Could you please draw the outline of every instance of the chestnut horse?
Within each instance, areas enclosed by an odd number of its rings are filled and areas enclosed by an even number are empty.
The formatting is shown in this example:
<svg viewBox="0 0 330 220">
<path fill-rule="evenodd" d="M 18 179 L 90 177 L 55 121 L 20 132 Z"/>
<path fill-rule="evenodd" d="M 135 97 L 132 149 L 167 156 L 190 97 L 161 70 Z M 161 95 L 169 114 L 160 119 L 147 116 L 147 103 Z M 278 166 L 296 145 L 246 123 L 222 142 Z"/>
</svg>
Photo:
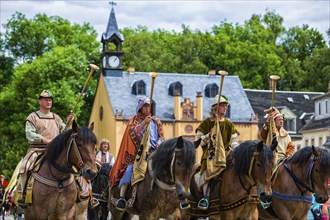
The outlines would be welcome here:
<svg viewBox="0 0 330 220">
<path fill-rule="evenodd" d="M 116 200 L 119 196 L 119 190 L 117 186 L 111 187 L 110 192 L 109 207 L 112 215 L 112 219 L 122 219 L 123 215 L 129 213 L 129 215 L 138 215 L 139 219 L 148 220 L 158 219 L 172 214 L 177 207 L 178 209 L 180 200 L 187 198 L 189 194 L 189 178 L 191 175 L 191 171 L 195 162 L 195 153 L 196 151 L 194 143 L 181 137 L 173 138 L 165 141 L 152 153 L 148 159 L 148 167 L 145 178 L 144 180 L 134 185 L 127 190 L 126 198 L 128 205 L 125 213 L 116 209 Z"/>
<path fill-rule="evenodd" d="M 24 211 L 25 219 L 52 219 L 56 220 L 67 219 L 75 219 L 76 213 L 76 204 L 78 193 L 78 187 L 74 175 L 82 174 L 87 180 L 93 179 L 96 174 L 97 168 L 95 162 L 95 157 L 94 150 L 97 140 L 92 130 L 84 126 L 79 127 L 74 121 L 71 129 L 60 134 L 47 146 L 45 153 L 40 163 L 40 167 L 38 171 L 32 173 L 32 177 L 35 178 L 32 191 L 32 202 Z M 77 172 L 72 168 L 75 167 L 78 172 Z"/>
<path fill-rule="evenodd" d="M 258 215 L 257 206 L 259 202 L 259 199 L 257 195 L 257 185 L 263 186 L 264 191 L 262 196 L 266 199 L 270 198 L 271 194 L 271 178 L 274 161 L 273 151 L 277 146 L 277 141 L 271 148 L 261 141 L 246 141 L 241 143 L 238 147 L 234 148 L 227 158 L 226 166 L 228 167 L 220 174 L 220 176 L 210 181 L 210 205 L 208 210 L 202 210 L 197 207 L 198 201 L 203 198 L 203 194 L 200 188 L 198 188 L 194 178 L 192 178 L 190 188 L 192 197 L 189 200 L 191 204 L 191 208 L 185 212 L 185 219 L 189 219 L 191 216 L 196 217 L 206 217 L 220 214 L 221 219 L 258 219 Z"/>
<path fill-rule="evenodd" d="M 259 208 L 259 215 L 261 219 L 307 219 L 308 212 L 312 203 L 312 194 L 313 192 L 317 203 L 325 203 L 328 199 L 328 179 L 330 175 L 330 153 L 328 149 L 322 148 L 317 148 L 308 146 L 301 149 L 292 156 L 282 163 L 273 177 L 272 184 L 273 193 L 270 207 L 266 210 L 260 207 Z"/>
</svg>

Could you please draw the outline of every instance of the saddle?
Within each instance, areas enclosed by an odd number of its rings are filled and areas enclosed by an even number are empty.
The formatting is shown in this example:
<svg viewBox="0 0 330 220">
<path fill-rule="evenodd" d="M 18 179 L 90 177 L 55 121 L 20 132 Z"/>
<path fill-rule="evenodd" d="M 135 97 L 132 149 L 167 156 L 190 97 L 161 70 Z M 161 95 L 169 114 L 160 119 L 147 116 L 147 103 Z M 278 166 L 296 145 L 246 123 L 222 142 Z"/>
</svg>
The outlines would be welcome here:
<svg viewBox="0 0 330 220">
<path fill-rule="evenodd" d="M 210 194 L 209 203 L 209 207 L 207 210 L 203 210 L 198 207 L 198 203 L 204 196 L 204 195 L 201 189 L 201 183 L 199 183 L 199 179 L 200 165 L 196 169 L 193 176 L 195 178 L 191 178 L 190 187 L 191 196 L 190 196 L 188 200 L 190 204 L 190 208 L 186 211 L 188 215 L 194 216 L 197 217 L 207 217 L 213 215 L 219 214 L 220 210 L 220 193 L 219 191 L 221 186 L 222 178 L 221 180 L 222 173 L 217 177 L 209 181 L 210 192 L 213 192 Z"/>
</svg>

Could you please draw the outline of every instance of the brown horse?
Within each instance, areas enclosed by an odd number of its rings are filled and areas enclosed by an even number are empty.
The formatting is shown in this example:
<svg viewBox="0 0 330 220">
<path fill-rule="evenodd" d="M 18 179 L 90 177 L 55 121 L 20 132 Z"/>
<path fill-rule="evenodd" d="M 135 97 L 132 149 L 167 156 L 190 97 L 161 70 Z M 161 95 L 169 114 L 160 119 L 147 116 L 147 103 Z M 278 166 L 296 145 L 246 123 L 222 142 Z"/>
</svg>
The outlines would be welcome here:
<svg viewBox="0 0 330 220">
<path fill-rule="evenodd" d="M 195 162 L 195 151 L 196 151 L 194 143 L 181 137 L 177 138 L 173 138 L 165 141 L 151 154 L 148 160 L 148 170 L 144 180 L 131 187 L 126 194 L 126 200 L 128 200 L 128 206 L 125 213 L 116 209 L 116 200 L 119 196 L 119 191 L 117 186 L 113 187 L 110 191 L 109 207 L 112 215 L 112 219 L 123 219 L 123 215 L 129 213 L 131 215 L 138 215 L 140 219 L 146 220 L 157 219 L 171 215 L 179 205 L 180 200 L 187 198 L 189 194 L 189 178 L 191 174 L 191 170 Z"/>
<path fill-rule="evenodd" d="M 74 175 L 82 174 L 85 179 L 92 179 L 96 174 L 97 168 L 95 162 L 94 148 L 97 140 L 91 129 L 84 126 L 79 127 L 75 122 L 73 122 L 72 129 L 60 134 L 48 145 L 43 158 L 40 163 L 40 167 L 38 171 L 33 173 L 34 181 L 32 192 L 32 204 L 28 205 L 25 211 L 25 219 L 52 219 L 56 220 L 65 219 L 75 219 L 76 213 L 76 204 L 78 193 L 78 187 L 76 183 Z M 78 172 L 73 169 L 74 166 Z"/>
<path fill-rule="evenodd" d="M 309 146 L 301 149 L 281 164 L 273 178 L 272 188 L 273 192 L 270 208 L 266 209 L 259 207 L 259 214 L 261 219 L 307 219 L 308 212 L 312 202 L 312 194 L 313 192 L 317 203 L 325 203 L 328 199 L 328 187 L 327 182 L 330 175 L 330 153 L 328 149 L 311 147 Z"/>
<path fill-rule="evenodd" d="M 266 199 L 271 196 L 271 176 L 274 163 L 274 158 L 272 150 L 276 149 L 277 143 L 276 143 L 270 148 L 262 142 L 254 141 L 245 141 L 235 148 L 233 150 L 227 158 L 227 168 L 216 178 L 210 181 L 210 205 L 208 210 L 202 210 L 197 207 L 198 202 L 203 196 L 202 191 L 198 188 L 194 178 L 191 181 L 191 186 L 190 188 L 192 197 L 190 198 L 191 208 L 186 213 L 185 220 L 191 217 L 205 217 L 220 214 L 221 219 L 258 219 L 257 206 L 259 202 L 259 199 L 257 195 L 257 185 L 261 185 L 264 189 L 263 196 Z"/>
</svg>

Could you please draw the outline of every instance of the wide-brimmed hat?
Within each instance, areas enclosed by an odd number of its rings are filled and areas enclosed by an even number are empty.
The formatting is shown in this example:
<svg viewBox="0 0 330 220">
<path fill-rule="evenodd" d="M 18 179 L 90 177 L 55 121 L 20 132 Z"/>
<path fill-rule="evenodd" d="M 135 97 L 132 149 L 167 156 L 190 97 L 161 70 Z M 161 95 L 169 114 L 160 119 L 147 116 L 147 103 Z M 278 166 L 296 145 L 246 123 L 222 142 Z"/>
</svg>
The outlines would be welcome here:
<svg viewBox="0 0 330 220">
<path fill-rule="evenodd" d="M 44 98 L 52 98 L 53 100 L 53 94 L 47 90 L 44 90 L 40 93 L 39 98 L 39 99 Z"/>
<path fill-rule="evenodd" d="M 220 103 L 225 103 L 229 104 L 228 98 L 222 95 L 220 99 Z M 216 95 L 214 98 L 212 105 L 213 106 L 218 104 L 219 95 Z"/>
</svg>

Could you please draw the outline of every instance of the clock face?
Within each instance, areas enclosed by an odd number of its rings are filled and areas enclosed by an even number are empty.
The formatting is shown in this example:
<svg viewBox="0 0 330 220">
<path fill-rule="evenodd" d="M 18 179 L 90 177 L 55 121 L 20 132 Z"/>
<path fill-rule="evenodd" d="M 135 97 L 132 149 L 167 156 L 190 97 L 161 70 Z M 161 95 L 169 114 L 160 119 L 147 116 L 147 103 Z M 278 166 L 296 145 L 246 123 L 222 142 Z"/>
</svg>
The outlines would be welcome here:
<svg viewBox="0 0 330 220">
<path fill-rule="evenodd" d="M 115 68 L 113 67 L 118 67 L 120 63 L 120 61 L 119 57 L 115 56 L 110 56 L 108 62 L 110 67 Z"/>
</svg>

